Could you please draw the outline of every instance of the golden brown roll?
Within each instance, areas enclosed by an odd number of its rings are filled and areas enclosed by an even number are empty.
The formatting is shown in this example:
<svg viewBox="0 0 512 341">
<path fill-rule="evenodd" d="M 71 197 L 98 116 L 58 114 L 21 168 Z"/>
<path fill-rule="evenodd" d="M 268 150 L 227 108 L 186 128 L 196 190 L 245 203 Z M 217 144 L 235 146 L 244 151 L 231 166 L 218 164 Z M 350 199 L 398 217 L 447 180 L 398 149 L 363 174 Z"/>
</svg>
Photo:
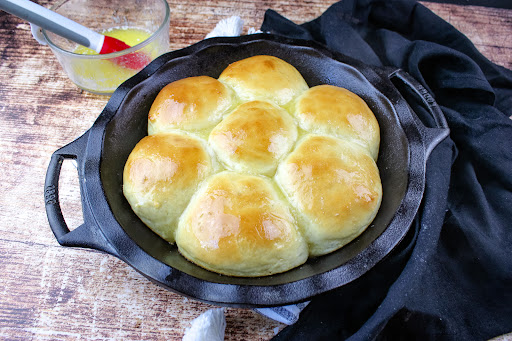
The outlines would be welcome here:
<svg viewBox="0 0 512 341">
<path fill-rule="evenodd" d="M 310 256 L 318 256 L 331 252 L 343 246 L 351 241 L 364 231 L 374 218 L 380 206 L 382 195 L 382 188 L 378 169 L 373 159 L 365 149 L 356 144 L 337 138 L 310 134 L 303 138 L 295 149 L 279 166 L 276 175 L 276 180 L 286 194 L 297 215 L 301 229 L 309 245 Z"/>
<path fill-rule="evenodd" d="M 254 277 L 283 272 L 293 268 L 305 262 L 308 256 L 307 245 L 298 230 L 293 217 L 290 213 L 287 205 L 277 193 L 271 181 L 263 177 L 247 175 L 231 172 L 221 172 L 209 178 L 194 197 L 180 219 L 176 235 L 176 242 L 181 253 L 189 260 L 209 270 L 227 275 Z"/>
<path fill-rule="evenodd" d="M 380 131 L 378 123 L 373 113 L 365 102 L 357 95 L 346 89 L 330 85 L 320 85 L 311 88 L 305 92 L 297 99 L 294 114 L 297 117 L 299 125 L 304 130 L 318 134 L 325 134 L 352 140 L 366 147 L 375 161 L 378 155 L 380 140 Z"/>
<path fill-rule="evenodd" d="M 231 64 L 220 75 L 219 80 L 233 88 L 240 99 L 244 101 L 259 100 L 269 101 L 282 106 L 288 103 L 303 92 L 308 89 L 308 85 L 296 68 L 283 60 L 272 56 L 260 55 L 244 59 Z"/>
<path fill-rule="evenodd" d="M 209 138 L 209 142 L 218 157 L 229 169 L 257 174 L 273 175 L 280 159 L 290 151 L 297 137 L 297 128 L 291 116 L 283 109 L 268 102 L 258 101 L 251 101 L 241 105 L 228 115 L 212 131 Z"/>
<path fill-rule="evenodd" d="M 148 134 L 151 135 L 163 132 L 169 132 L 175 129 L 194 130 L 199 130 L 211 128 L 221 120 L 222 116 L 230 109 L 233 104 L 233 96 L 232 91 L 216 79 L 206 76 L 199 76 L 197 77 L 191 77 L 175 81 L 165 86 L 159 93 L 155 99 L 149 111 Z"/>
<path fill-rule="evenodd" d="M 177 220 L 186 206 L 202 180 L 212 172 L 212 165 L 210 157 L 200 140 L 183 134 L 173 133 L 145 136 L 135 147 L 129 156 L 124 168 L 123 179 L 123 191 L 134 212 L 138 215 L 143 222 L 164 239 L 171 243 L 175 241 L 174 234 L 177 224 Z"/>
</svg>

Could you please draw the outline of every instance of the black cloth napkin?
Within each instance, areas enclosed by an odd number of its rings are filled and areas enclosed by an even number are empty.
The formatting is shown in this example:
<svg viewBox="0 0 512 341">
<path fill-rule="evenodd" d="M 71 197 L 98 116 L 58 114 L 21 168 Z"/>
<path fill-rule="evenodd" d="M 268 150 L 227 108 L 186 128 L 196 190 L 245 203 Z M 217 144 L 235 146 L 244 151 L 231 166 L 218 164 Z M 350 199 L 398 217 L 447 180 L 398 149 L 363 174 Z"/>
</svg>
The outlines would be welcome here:
<svg viewBox="0 0 512 341">
<path fill-rule="evenodd" d="M 491 62 L 479 53 L 467 37 L 419 3 L 405 0 L 344 0 L 335 4 L 317 19 L 299 26 L 271 10 L 267 11 L 261 30 L 287 37 L 314 40 L 335 51 L 375 66 L 392 66 L 404 69 L 430 91 L 444 113 L 451 131 L 450 136 L 434 149 L 427 164 L 426 188 L 421 208 L 407 237 L 392 254 L 364 276 L 350 284 L 316 298 L 303 311 L 298 322 L 275 335 L 275 340 L 336 340 L 340 339 L 365 340 L 484 340 L 512 331 L 512 119 L 512 72 Z"/>
</svg>

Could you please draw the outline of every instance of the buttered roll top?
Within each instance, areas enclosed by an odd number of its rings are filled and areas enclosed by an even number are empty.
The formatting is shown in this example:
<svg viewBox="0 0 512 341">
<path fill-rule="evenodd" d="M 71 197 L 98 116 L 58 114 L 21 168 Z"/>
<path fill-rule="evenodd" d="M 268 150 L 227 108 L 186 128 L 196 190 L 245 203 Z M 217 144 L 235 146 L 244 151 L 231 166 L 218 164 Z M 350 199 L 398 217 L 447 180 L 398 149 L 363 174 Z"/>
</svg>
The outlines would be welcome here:
<svg viewBox="0 0 512 341">
<path fill-rule="evenodd" d="M 233 104 L 232 91 L 216 79 L 205 76 L 199 76 L 179 80 L 169 84 L 160 91 L 150 108 L 148 124 L 148 134 L 151 135 L 176 129 L 182 129 L 194 131 L 215 126 Z"/>
<path fill-rule="evenodd" d="M 137 144 L 129 156 L 124 169 L 123 180 L 123 188 L 124 194 L 135 213 L 140 217 L 142 221 L 161 237 L 170 242 L 174 242 L 174 234 L 179 218 L 198 186 L 212 171 L 212 163 L 203 141 L 187 135 L 176 133 L 165 133 L 145 137 Z"/>
<path fill-rule="evenodd" d="M 126 163 L 123 176 L 123 191 L 134 212 L 152 230 L 170 243 L 176 243 L 178 251 L 190 261 L 204 268 L 224 275 L 250 277 L 265 276 L 287 271 L 304 263 L 310 257 L 320 256 L 335 251 L 355 239 L 368 228 L 378 212 L 382 198 L 382 187 L 376 162 L 380 141 L 379 125 L 369 106 L 362 98 L 346 89 L 330 85 L 321 85 L 310 88 L 296 68 L 283 60 L 272 56 L 254 56 L 228 65 L 217 79 L 207 76 L 191 77 L 175 81 L 163 87 L 155 99 L 148 114 L 148 135 L 135 146 Z"/>
<path fill-rule="evenodd" d="M 219 159 L 231 169 L 243 172 L 273 176 L 278 163 L 291 149 L 297 138 L 297 128 L 291 116 L 283 109 L 268 102 L 260 101 L 253 101 L 244 103 L 238 107 L 213 129 L 209 137 L 209 142 Z"/>
<path fill-rule="evenodd" d="M 319 134 L 324 134 L 337 137 L 357 143 L 361 145 L 368 150 L 371 156 L 376 160 L 378 153 L 380 141 L 380 131 L 378 123 L 374 115 L 368 106 L 360 97 L 346 89 L 329 85 L 320 85 L 311 88 L 303 93 L 297 100 L 294 114 L 297 119 L 299 126 L 304 130 Z"/>
<path fill-rule="evenodd" d="M 295 98 L 303 92 L 308 89 L 308 85 L 296 68 L 282 60 L 272 56 L 260 55 L 241 60 L 231 64 L 220 75 L 219 80 L 234 89 L 241 100 L 246 101 L 259 100 L 268 101 L 280 105 L 285 105 Z"/>
<path fill-rule="evenodd" d="M 176 242 L 181 253 L 188 259 L 208 269 L 227 275 L 254 277 L 286 271 L 305 262 L 308 257 L 307 245 L 299 231 L 288 205 L 279 195 L 273 183 L 267 178 L 231 172 L 223 172 L 209 178 L 192 199 L 181 219 L 176 234 Z"/>
<path fill-rule="evenodd" d="M 322 136 L 309 134 L 300 141 L 295 149 L 280 165 L 277 173 L 276 180 L 285 193 L 296 213 L 303 232 L 310 245 L 310 254 L 316 256 L 325 254 L 340 248 L 358 236 L 373 220 L 376 215 L 381 202 L 382 190 L 378 169 L 372 157 L 360 146 L 347 141 L 328 136 Z"/>
</svg>

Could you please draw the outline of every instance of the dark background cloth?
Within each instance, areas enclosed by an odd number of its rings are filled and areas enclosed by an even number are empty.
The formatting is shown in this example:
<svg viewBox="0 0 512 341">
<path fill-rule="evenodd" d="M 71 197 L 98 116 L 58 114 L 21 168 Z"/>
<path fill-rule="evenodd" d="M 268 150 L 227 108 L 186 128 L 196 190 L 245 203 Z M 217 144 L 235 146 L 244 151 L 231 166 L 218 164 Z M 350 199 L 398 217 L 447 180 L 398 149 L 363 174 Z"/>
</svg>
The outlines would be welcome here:
<svg viewBox="0 0 512 341">
<path fill-rule="evenodd" d="M 263 31 L 294 38 L 314 40 L 330 49 L 374 66 L 392 66 L 404 69 L 429 90 L 444 113 L 450 129 L 450 136 L 434 149 L 427 163 L 426 186 L 423 202 L 406 239 L 389 256 L 361 278 L 350 284 L 316 298 L 306 307 L 297 323 L 286 328 L 275 336 L 275 340 L 373 340 L 484 340 L 512 331 L 512 119 L 512 72 L 487 60 L 465 36 L 419 3 L 403 0 L 344 0 L 335 4 L 317 19 L 299 26 L 269 9 L 261 27 Z"/>
</svg>

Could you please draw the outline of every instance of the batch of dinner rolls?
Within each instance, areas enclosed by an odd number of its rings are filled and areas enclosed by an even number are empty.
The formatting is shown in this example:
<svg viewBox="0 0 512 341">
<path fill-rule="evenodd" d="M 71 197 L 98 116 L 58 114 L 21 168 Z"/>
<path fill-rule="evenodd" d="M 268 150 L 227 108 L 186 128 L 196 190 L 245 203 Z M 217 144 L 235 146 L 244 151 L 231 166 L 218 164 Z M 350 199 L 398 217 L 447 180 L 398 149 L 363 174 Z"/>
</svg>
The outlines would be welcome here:
<svg viewBox="0 0 512 341">
<path fill-rule="evenodd" d="M 253 277 L 270 275 L 287 271 L 301 265 L 310 257 L 321 256 L 339 249 L 359 236 L 375 218 L 382 199 L 382 186 L 376 162 L 380 140 L 379 125 L 373 113 L 361 98 L 346 89 L 329 85 L 309 86 L 295 67 L 277 57 L 262 55 L 241 60 L 229 65 L 217 79 L 206 76 L 191 77 L 172 82 L 161 90 L 152 104 L 148 117 L 148 134 L 133 149 L 124 168 L 123 191 L 134 212 L 154 232 L 170 243 L 175 243 L 180 253 L 190 261 L 208 270 L 230 276 Z"/>
</svg>

